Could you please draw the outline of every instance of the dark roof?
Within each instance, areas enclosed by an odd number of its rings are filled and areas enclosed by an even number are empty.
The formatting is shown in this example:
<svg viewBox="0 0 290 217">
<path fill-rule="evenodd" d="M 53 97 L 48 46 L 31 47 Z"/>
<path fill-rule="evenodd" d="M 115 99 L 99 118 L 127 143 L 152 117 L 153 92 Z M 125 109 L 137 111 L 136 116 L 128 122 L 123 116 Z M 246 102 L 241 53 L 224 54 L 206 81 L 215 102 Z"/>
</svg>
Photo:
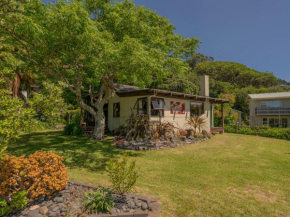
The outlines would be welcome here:
<svg viewBox="0 0 290 217">
<path fill-rule="evenodd" d="M 138 90 L 142 89 L 139 87 L 130 85 L 118 84 L 114 84 L 114 87 L 117 93 L 129 92 Z"/>
<path fill-rule="evenodd" d="M 215 103 L 229 103 L 229 100 L 216 98 L 208 97 L 197 95 L 188 94 L 158 89 L 150 88 L 141 89 L 141 88 L 135 86 L 127 85 L 116 84 L 115 86 L 116 92 L 119 97 L 140 96 L 153 95 L 157 97 L 166 97 L 182 99 L 189 99 L 199 101 L 204 101 L 208 98 L 210 102 Z"/>
</svg>

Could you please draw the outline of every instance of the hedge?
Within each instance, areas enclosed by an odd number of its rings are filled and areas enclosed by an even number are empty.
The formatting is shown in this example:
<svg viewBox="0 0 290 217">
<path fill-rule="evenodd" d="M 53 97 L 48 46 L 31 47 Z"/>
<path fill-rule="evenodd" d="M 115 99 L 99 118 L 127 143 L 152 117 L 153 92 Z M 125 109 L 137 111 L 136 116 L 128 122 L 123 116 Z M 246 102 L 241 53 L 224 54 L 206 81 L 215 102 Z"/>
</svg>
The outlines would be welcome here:
<svg viewBox="0 0 290 217">
<path fill-rule="evenodd" d="M 248 127 L 242 126 L 244 127 L 230 125 L 226 125 L 228 126 L 225 126 L 225 132 L 230 133 L 234 133 L 250 135 L 256 135 L 266 137 L 279 139 L 290 140 L 290 128 L 270 128 L 265 126 L 261 127 Z"/>
</svg>

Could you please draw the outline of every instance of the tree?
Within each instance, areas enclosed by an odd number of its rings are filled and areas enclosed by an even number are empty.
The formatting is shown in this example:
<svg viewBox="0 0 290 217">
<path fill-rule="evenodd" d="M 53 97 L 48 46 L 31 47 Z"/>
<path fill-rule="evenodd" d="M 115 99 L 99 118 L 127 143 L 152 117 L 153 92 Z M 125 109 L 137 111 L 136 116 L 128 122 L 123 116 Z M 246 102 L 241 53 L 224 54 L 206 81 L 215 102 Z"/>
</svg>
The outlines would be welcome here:
<svg viewBox="0 0 290 217">
<path fill-rule="evenodd" d="M 40 75 L 53 81 L 62 81 L 75 96 L 80 106 L 95 118 L 95 126 L 92 139 L 102 139 L 104 122 L 103 105 L 115 94 L 114 83 L 121 83 L 134 84 L 143 87 L 162 79 L 167 75 L 172 73 L 176 74 L 183 73 L 189 69 L 183 60 L 193 55 L 199 42 L 196 38 L 184 38 L 174 33 L 174 27 L 167 19 L 144 7 L 138 7 L 130 1 L 126 0 L 121 2 L 101 1 L 87 1 L 85 5 L 79 1 L 61 1 L 48 5 L 42 4 L 39 0 L 35 0 L 22 3 L 15 0 L 4 0 L 16 4 L 21 11 L 7 10 L 10 15 L 0 17 L 0 28 L 4 30 L 0 33 L 4 39 L 6 44 L 18 49 L 12 49 L 11 53 L 19 59 L 32 65 Z M 89 94 L 90 102 L 85 101 Z"/>
<path fill-rule="evenodd" d="M 258 88 L 263 87 L 267 87 L 274 86 L 278 84 L 278 80 L 272 73 L 264 72 L 259 72 L 253 69 L 251 69 L 244 65 L 239 63 L 231 62 L 216 61 L 214 62 L 202 62 L 197 65 L 194 70 L 198 75 L 202 75 L 206 74 L 210 76 L 212 80 L 226 82 L 233 84 L 240 88 L 243 88 L 251 85 Z"/>
<path fill-rule="evenodd" d="M 186 61 L 193 70 L 196 66 L 198 64 L 202 62 L 213 62 L 214 60 L 214 58 L 212 57 L 210 57 L 200 53 L 197 53 L 195 54 L 190 58 Z"/>
</svg>

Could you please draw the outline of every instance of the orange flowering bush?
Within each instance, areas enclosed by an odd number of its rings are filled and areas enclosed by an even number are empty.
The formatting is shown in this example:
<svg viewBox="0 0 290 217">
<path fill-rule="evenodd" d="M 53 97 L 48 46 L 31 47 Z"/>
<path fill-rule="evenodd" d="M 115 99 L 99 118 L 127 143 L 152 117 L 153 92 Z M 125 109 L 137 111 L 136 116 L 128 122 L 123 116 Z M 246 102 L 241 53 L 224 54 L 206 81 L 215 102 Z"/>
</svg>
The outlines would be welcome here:
<svg viewBox="0 0 290 217">
<path fill-rule="evenodd" d="M 30 155 L 27 159 L 23 156 L 19 157 L 13 156 L 5 156 L 2 160 L 0 164 L 0 195 L 4 195 L 9 198 L 14 192 L 25 190 L 27 191 L 27 198 L 36 198 L 41 195 L 49 195 L 56 191 L 60 191 L 66 187 L 68 181 L 68 177 L 67 170 L 63 162 L 63 158 L 55 154 L 47 152 L 40 151 Z"/>
</svg>

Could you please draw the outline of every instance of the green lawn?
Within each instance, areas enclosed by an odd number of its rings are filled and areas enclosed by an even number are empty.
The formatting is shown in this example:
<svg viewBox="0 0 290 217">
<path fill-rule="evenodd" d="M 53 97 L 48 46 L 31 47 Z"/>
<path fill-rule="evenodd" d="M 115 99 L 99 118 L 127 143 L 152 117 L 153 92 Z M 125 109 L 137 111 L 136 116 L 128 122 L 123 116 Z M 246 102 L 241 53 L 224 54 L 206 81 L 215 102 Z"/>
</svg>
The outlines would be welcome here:
<svg viewBox="0 0 290 217">
<path fill-rule="evenodd" d="M 137 183 L 136 191 L 142 194 L 150 195 L 158 199 L 162 205 L 163 209 L 160 216 L 178 216 L 182 217 L 191 216 L 290 216 L 290 142 L 281 140 L 251 136 L 232 134 L 216 135 L 213 139 L 203 142 L 173 149 L 142 152 L 129 151 L 130 155 L 137 160 L 140 176 Z M 9 153 L 16 155 L 28 154 L 38 150 L 52 151 L 60 155 L 64 156 L 66 165 L 68 166 L 70 179 L 91 184 L 110 186 L 105 170 L 106 161 L 111 157 L 119 158 L 125 151 L 114 148 L 110 140 L 102 142 L 91 142 L 88 137 L 63 136 L 61 132 L 43 132 L 23 135 L 16 145 L 9 148 Z"/>
</svg>

